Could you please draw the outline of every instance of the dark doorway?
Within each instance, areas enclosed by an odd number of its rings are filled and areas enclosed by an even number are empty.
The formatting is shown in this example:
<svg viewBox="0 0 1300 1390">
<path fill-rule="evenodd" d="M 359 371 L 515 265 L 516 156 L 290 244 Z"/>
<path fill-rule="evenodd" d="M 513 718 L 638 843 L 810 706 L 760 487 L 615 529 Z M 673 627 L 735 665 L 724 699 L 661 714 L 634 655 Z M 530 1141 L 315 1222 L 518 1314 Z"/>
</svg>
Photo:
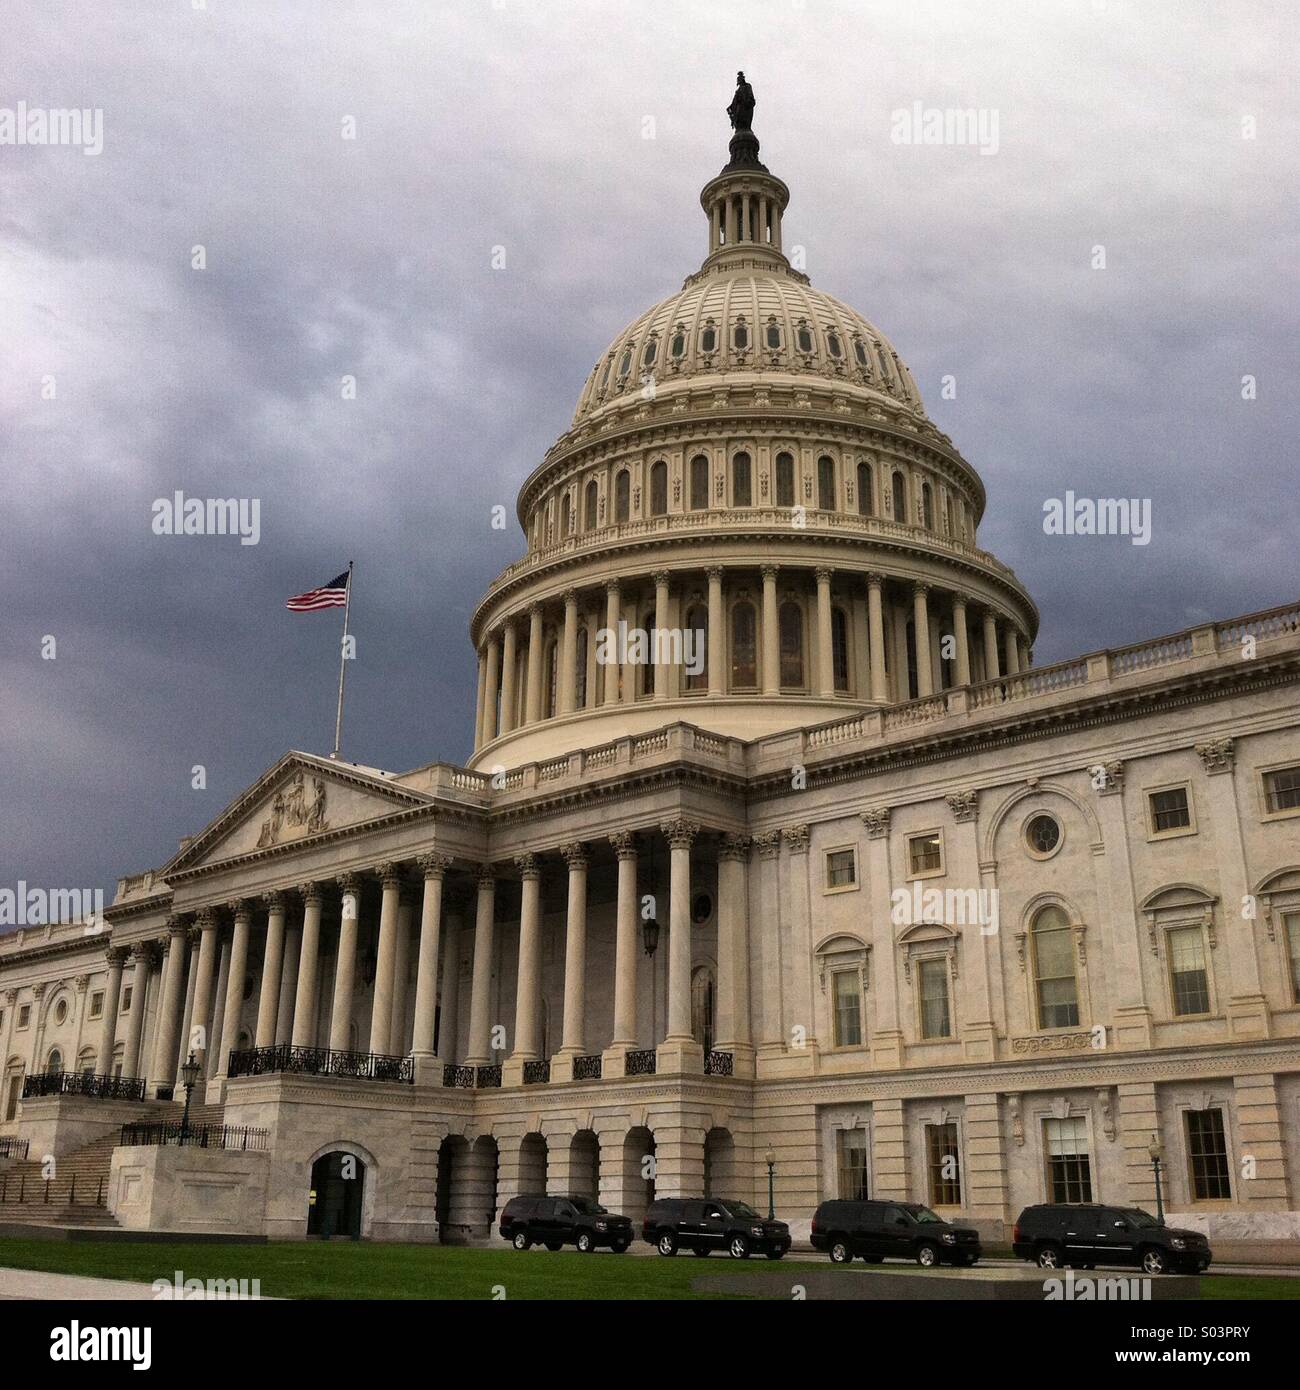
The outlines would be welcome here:
<svg viewBox="0 0 1300 1390">
<path fill-rule="evenodd" d="M 358 1239 L 361 1233 L 361 1218 L 365 1176 L 365 1165 L 361 1159 L 350 1153 L 336 1151 L 320 1157 L 313 1165 L 309 1200 L 308 1235 L 327 1239 L 336 1236 Z"/>
</svg>

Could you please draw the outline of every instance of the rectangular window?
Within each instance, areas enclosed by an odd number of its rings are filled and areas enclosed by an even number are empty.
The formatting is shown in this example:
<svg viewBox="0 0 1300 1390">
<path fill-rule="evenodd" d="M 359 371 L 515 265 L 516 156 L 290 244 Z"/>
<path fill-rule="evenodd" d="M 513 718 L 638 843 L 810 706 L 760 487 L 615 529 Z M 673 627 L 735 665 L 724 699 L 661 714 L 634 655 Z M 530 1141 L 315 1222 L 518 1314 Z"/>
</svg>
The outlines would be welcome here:
<svg viewBox="0 0 1300 1390">
<path fill-rule="evenodd" d="M 17 1028 L 21 1030 L 29 1027 L 31 1007 L 29 1004 L 24 1004 L 19 1007 L 17 1022 Z"/>
<path fill-rule="evenodd" d="M 1092 1195 L 1088 1138 L 1085 1117 L 1079 1116 L 1060 1120 L 1047 1119 L 1044 1124 L 1049 1199 L 1056 1203 L 1088 1203 L 1093 1200 Z"/>
<path fill-rule="evenodd" d="M 1285 930 L 1289 950 L 1293 996 L 1296 1002 L 1300 1004 L 1300 913 L 1291 913 L 1284 916 Z"/>
<path fill-rule="evenodd" d="M 89 1014 L 89 1019 L 97 1019 L 101 1017 L 103 1012 L 104 994 L 101 990 L 92 993 L 90 1001 Z"/>
<path fill-rule="evenodd" d="M 860 1201 L 868 1199 L 867 1156 L 867 1131 L 863 1128 L 837 1131 L 837 1190 L 839 1199 Z"/>
<path fill-rule="evenodd" d="M 127 985 L 124 989 L 122 996 L 121 1009 L 122 1012 L 129 1012 L 131 1005 L 133 994 L 133 986 Z"/>
<path fill-rule="evenodd" d="M 1264 773 L 1264 781 L 1266 808 L 1270 814 L 1300 809 L 1300 766 L 1294 766 Z"/>
<path fill-rule="evenodd" d="M 1194 1198 L 1202 1200 L 1229 1200 L 1231 1196 L 1229 1165 L 1222 1111 L 1217 1108 L 1198 1111 L 1188 1111 L 1186 1115 L 1188 1152 Z"/>
<path fill-rule="evenodd" d="M 859 1047 L 862 1041 L 861 1022 L 861 992 L 859 972 L 855 969 L 838 971 L 833 974 L 834 1022 L 834 1045 L 838 1047 Z"/>
<path fill-rule="evenodd" d="M 910 871 L 913 876 L 941 872 L 943 863 L 941 835 L 936 831 L 909 837 L 908 848 Z"/>
<path fill-rule="evenodd" d="M 951 1022 L 949 1004 L 947 963 L 941 959 L 919 961 L 918 969 L 921 1007 L 921 1033 L 925 1040 L 951 1037 Z"/>
<path fill-rule="evenodd" d="M 1167 947 L 1174 1014 L 1179 1016 L 1210 1013 L 1210 1004 L 1203 934 L 1201 927 L 1171 929 L 1167 934 Z"/>
<path fill-rule="evenodd" d="M 826 887 L 830 889 L 855 886 L 856 882 L 856 852 L 852 849 L 828 851 L 825 858 L 826 872 Z"/>
<path fill-rule="evenodd" d="M 1179 787 L 1150 793 L 1149 800 L 1151 834 L 1158 835 L 1192 826 L 1187 787 Z"/>
<path fill-rule="evenodd" d="M 962 1202 L 957 1127 L 955 1122 L 926 1125 L 926 1147 L 930 1202 L 932 1206 L 959 1206 Z"/>
</svg>

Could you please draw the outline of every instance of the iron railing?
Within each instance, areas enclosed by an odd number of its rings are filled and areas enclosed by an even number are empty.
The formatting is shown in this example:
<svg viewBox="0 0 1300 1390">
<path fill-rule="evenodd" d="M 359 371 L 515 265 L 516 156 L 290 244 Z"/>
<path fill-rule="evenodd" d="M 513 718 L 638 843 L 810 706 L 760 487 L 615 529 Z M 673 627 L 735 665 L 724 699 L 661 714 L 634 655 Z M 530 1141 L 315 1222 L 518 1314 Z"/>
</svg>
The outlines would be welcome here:
<svg viewBox="0 0 1300 1390">
<path fill-rule="evenodd" d="M 22 1099 L 30 1099 L 61 1095 L 73 1095 L 94 1098 L 134 1101 L 144 1101 L 146 1079 L 59 1071 L 28 1074 L 24 1079 Z"/>
<path fill-rule="evenodd" d="M 184 1125 L 180 1122 L 169 1121 L 131 1124 L 122 1127 L 119 1143 L 123 1147 L 177 1145 L 201 1148 L 248 1151 L 265 1151 L 269 1146 L 269 1130 L 255 1127 L 201 1124 Z"/>
<path fill-rule="evenodd" d="M 0 1205 L 9 1204 L 64 1206 L 105 1206 L 105 1178 L 101 1175 L 73 1174 L 66 1178 L 45 1178 L 25 1172 L 11 1173 L 0 1173 Z"/>
<path fill-rule="evenodd" d="M 230 1052 L 227 1075 L 231 1078 L 282 1073 L 343 1076 L 348 1078 L 409 1083 L 414 1083 L 414 1065 L 411 1057 L 304 1047 L 281 1044 Z"/>
<path fill-rule="evenodd" d="M 0 1158 L 27 1159 L 29 1146 L 29 1139 L 14 1136 L 0 1137 Z"/>
<path fill-rule="evenodd" d="M 443 1076 L 443 1086 L 470 1088 L 474 1087 L 474 1068 L 470 1066 L 449 1065 L 444 1065 Z"/>
<path fill-rule="evenodd" d="M 602 1057 L 600 1053 L 591 1055 L 581 1055 L 574 1058 L 573 1065 L 573 1077 L 575 1081 L 602 1079 Z"/>
<path fill-rule="evenodd" d="M 712 1076 L 732 1076 L 734 1060 L 732 1052 L 718 1051 L 714 1050 L 705 1054 L 704 1063 L 704 1074 Z"/>
<path fill-rule="evenodd" d="M 549 1059 L 541 1060 L 526 1060 L 523 1064 L 523 1071 L 522 1078 L 525 1085 L 545 1083 L 550 1081 L 551 1065 Z"/>
<path fill-rule="evenodd" d="M 657 1054 L 655 1049 L 628 1050 L 625 1057 L 625 1076 L 650 1075 L 655 1074 L 657 1069 Z"/>
<path fill-rule="evenodd" d="M 500 1064 L 479 1066 L 475 1070 L 475 1085 L 481 1088 L 500 1087 L 502 1083 L 502 1068 Z"/>
</svg>

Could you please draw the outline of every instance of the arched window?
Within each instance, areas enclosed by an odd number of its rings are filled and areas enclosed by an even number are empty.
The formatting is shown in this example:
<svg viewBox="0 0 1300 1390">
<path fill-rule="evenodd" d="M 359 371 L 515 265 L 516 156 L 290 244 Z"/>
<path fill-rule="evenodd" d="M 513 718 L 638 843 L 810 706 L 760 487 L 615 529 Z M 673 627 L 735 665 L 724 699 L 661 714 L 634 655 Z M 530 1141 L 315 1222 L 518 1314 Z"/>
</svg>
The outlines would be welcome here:
<svg viewBox="0 0 1300 1390">
<path fill-rule="evenodd" d="M 777 454 L 776 459 L 776 506 L 781 507 L 794 507 L 794 459 L 788 454 Z"/>
<path fill-rule="evenodd" d="M 97 1060 L 97 1054 L 93 1048 L 86 1047 L 81 1050 L 78 1057 L 78 1072 L 84 1076 L 90 1076 L 94 1074 Z"/>
<path fill-rule="evenodd" d="M 743 315 L 735 325 L 733 333 L 733 341 L 735 349 L 742 352 L 747 350 L 749 345 L 749 331 Z"/>
<path fill-rule="evenodd" d="M 838 335 L 833 329 L 827 332 L 827 343 L 830 356 L 835 359 L 840 359 L 842 356 L 842 349 Z"/>
<path fill-rule="evenodd" d="M 587 703 L 588 653 L 588 633 L 585 625 L 578 628 L 576 636 L 576 671 L 575 702 L 576 708 L 585 708 Z"/>
<path fill-rule="evenodd" d="M 803 609 L 796 601 L 790 600 L 781 604 L 778 615 L 779 637 L 780 685 L 784 688 L 801 688 L 804 684 L 803 635 Z"/>
<path fill-rule="evenodd" d="M 544 661 L 545 684 L 543 718 L 554 717 L 558 710 L 558 667 L 559 643 L 553 640 L 546 647 Z"/>
<path fill-rule="evenodd" d="M 919 691 L 916 639 L 914 621 L 908 620 L 906 624 L 905 633 L 907 664 L 908 699 L 918 699 Z"/>
<path fill-rule="evenodd" d="M 619 472 L 615 481 L 615 523 L 623 523 L 629 521 L 630 509 L 630 474 L 625 468 Z"/>
<path fill-rule="evenodd" d="M 656 667 L 653 660 L 648 659 L 653 653 L 647 653 L 647 659 L 637 667 L 641 678 L 641 686 L 640 693 L 645 696 L 652 696 L 655 690 Z M 654 606 L 646 610 L 642 617 L 641 624 L 642 631 L 648 634 L 655 632 L 656 623 L 656 615 Z"/>
<path fill-rule="evenodd" d="M 746 600 L 736 604 L 732 611 L 731 670 L 731 686 L 733 690 L 752 690 L 757 688 L 756 624 L 754 605 Z"/>
<path fill-rule="evenodd" d="M 926 530 L 934 530 L 933 503 L 933 497 L 931 485 L 927 482 L 923 482 L 921 492 L 921 523 Z"/>
<path fill-rule="evenodd" d="M 899 522 L 907 523 L 906 488 L 905 480 L 901 470 L 893 472 L 891 484 L 894 519 Z"/>
<path fill-rule="evenodd" d="M 632 354 L 632 350 L 630 346 L 625 349 L 619 362 L 618 371 L 618 377 L 621 379 L 626 377 L 630 371 Z"/>
<path fill-rule="evenodd" d="M 832 658 L 834 689 L 838 692 L 847 692 L 849 688 L 849 662 L 848 621 L 844 609 L 835 606 L 832 610 Z"/>
<path fill-rule="evenodd" d="M 1031 931 L 1038 1023 L 1039 1028 L 1077 1027 L 1079 1021 L 1078 1000 L 1074 950 L 1069 920 L 1062 908 L 1050 903 L 1035 915 Z"/>
<path fill-rule="evenodd" d="M 858 511 L 860 515 L 869 516 L 873 514 L 874 507 L 872 470 L 870 464 L 864 461 L 860 461 L 857 466 L 857 493 Z"/>
<path fill-rule="evenodd" d="M 692 974 L 691 992 L 692 1014 L 692 1032 L 696 1041 L 700 1043 L 706 1053 L 712 1052 L 714 1036 L 714 984 L 713 973 L 710 967 L 701 965 Z"/>
<path fill-rule="evenodd" d="M 717 335 L 712 320 L 709 320 L 701 332 L 700 343 L 701 353 L 710 354 L 716 350 L 717 342 Z"/>
<path fill-rule="evenodd" d="M 571 527 L 571 507 L 569 495 L 565 493 L 561 499 L 560 510 L 560 534 L 561 540 L 569 535 Z"/>
<path fill-rule="evenodd" d="M 671 356 L 675 359 L 679 359 L 683 357 L 685 353 L 686 339 L 684 331 L 679 327 L 671 340 L 670 349 Z"/>
<path fill-rule="evenodd" d="M 748 507 L 752 505 L 752 483 L 751 460 L 748 453 L 742 452 L 735 455 L 732 461 L 732 506 L 737 507 Z"/>
<path fill-rule="evenodd" d="M 854 353 L 859 366 L 865 370 L 869 370 L 869 362 L 865 346 L 860 337 L 854 337 Z"/>
<path fill-rule="evenodd" d="M 690 471 L 690 506 L 693 511 L 707 509 L 709 502 L 709 461 L 705 455 L 697 455 L 691 460 Z"/>
<path fill-rule="evenodd" d="M 653 366 L 657 356 L 657 340 L 652 336 L 647 342 L 643 351 L 643 367 L 648 370 Z"/>
<path fill-rule="evenodd" d="M 593 530 L 597 527 L 599 490 L 597 481 L 592 479 L 587 482 L 585 490 L 584 519 L 584 530 Z"/>
<path fill-rule="evenodd" d="M 685 674 L 685 688 L 687 692 L 706 691 L 708 686 L 707 663 L 708 623 L 708 610 L 704 604 L 695 604 L 689 608 L 686 615 L 685 634 L 692 644 L 689 655 L 694 656 L 698 670 L 691 670 L 689 662 Z"/>
<path fill-rule="evenodd" d="M 811 354 L 813 350 L 813 340 L 811 332 L 806 323 L 801 321 L 797 329 L 796 338 L 798 349 L 802 354 Z"/>
<path fill-rule="evenodd" d="M 600 381 L 600 390 L 603 391 L 607 386 L 613 362 L 612 355 L 606 360 Z"/>
<path fill-rule="evenodd" d="M 775 318 L 769 318 L 766 330 L 766 344 L 769 350 L 779 350 L 781 346 L 781 333 L 780 328 Z"/>
<path fill-rule="evenodd" d="M 650 515 L 655 516 L 665 515 L 667 511 L 668 497 L 667 463 L 661 460 L 652 465 L 650 476 Z"/>
<path fill-rule="evenodd" d="M 63 1068 L 62 1052 L 56 1047 L 51 1049 L 47 1059 L 46 1070 L 49 1073 L 57 1073 L 62 1072 Z"/>
<path fill-rule="evenodd" d="M 822 510 L 835 510 L 835 469 L 833 460 L 828 456 L 823 455 L 818 460 L 817 470 L 818 492 L 818 507 Z"/>
</svg>

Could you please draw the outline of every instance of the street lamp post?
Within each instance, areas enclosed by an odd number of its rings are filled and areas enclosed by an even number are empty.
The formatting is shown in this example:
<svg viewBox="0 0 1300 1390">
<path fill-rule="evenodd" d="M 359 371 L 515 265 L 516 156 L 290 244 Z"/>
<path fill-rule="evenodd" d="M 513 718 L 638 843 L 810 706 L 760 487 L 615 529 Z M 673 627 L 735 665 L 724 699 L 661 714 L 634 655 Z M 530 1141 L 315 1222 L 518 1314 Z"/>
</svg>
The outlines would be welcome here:
<svg viewBox="0 0 1300 1390">
<path fill-rule="evenodd" d="M 1157 1221 L 1162 1227 L 1165 1223 L 1164 1218 L 1161 1177 L 1161 1171 L 1163 1152 L 1158 1136 L 1153 1133 L 1148 1150 L 1153 1169 L 1157 1210 Z"/>
<path fill-rule="evenodd" d="M 765 1153 L 765 1159 L 768 1176 L 768 1220 L 775 1219 L 774 1198 L 774 1173 L 776 1158 L 773 1149 L 769 1146 Z"/>
<path fill-rule="evenodd" d="M 189 1116 L 192 1090 L 198 1079 L 201 1067 L 192 1050 L 181 1068 L 181 1077 L 185 1092 L 185 1100 L 180 1132 L 180 1143 L 184 1146 L 189 1134 Z"/>
</svg>

